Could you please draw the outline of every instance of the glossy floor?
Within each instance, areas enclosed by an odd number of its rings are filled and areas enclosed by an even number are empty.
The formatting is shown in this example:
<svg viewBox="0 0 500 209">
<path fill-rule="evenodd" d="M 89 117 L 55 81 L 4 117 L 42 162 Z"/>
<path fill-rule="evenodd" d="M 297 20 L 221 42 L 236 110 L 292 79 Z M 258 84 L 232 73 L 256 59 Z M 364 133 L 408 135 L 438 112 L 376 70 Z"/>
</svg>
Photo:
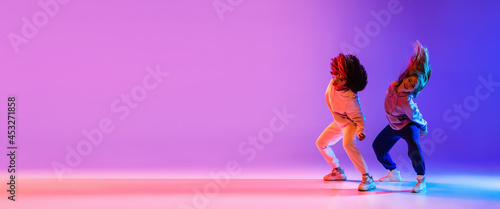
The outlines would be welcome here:
<svg viewBox="0 0 500 209">
<path fill-rule="evenodd" d="M 428 179 L 428 189 L 426 193 L 414 194 L 410 191 L 416 181 L 406 181 L 398 183 L 387 183 L 377 182 L 377 190 L 366 192 L 357 191 L 358 180 L 353 180 L 341 182 L 324 182 L 318 179 L 239 179 L 223 180 L 201 179 L 67 179 L 60 181 L 53 179 L 24 179 L 17 184 L 15 202 L 7 200 L 8 192 L 3 192 L 0 208 L 44 209 L 103 208 L 138 209 L 149 208 L 175 209 L 182 208 L 246 209 L 255 208 L 285 208 L 289 209 L 300 208 L 326 208 L 439 208 L 500 208 L 500 177 L 490 176 L 469 176 L 465 175 L 455 176 L 446 175 Z"/>
</svg>

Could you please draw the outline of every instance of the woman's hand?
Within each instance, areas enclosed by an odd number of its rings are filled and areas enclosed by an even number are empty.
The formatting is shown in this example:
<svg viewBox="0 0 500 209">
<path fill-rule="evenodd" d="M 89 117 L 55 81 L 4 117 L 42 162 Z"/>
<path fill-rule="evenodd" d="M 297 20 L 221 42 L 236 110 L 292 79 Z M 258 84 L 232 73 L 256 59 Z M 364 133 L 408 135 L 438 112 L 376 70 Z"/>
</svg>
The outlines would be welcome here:
<svg viewBox="0 0 500 209">
<path fill-rule="evenodd" d="M 365 138 L 365 134 L 364 133 L 360 133 L 357 135 L 360 141 L 364 140 Z"/>
<path fill-rule="evenodd" d="M 427 133 L 428 132 L 423 133 L 425 132 L 420 132 L 420 136 L 421 138 L 425 136 Z"/>
</svg>

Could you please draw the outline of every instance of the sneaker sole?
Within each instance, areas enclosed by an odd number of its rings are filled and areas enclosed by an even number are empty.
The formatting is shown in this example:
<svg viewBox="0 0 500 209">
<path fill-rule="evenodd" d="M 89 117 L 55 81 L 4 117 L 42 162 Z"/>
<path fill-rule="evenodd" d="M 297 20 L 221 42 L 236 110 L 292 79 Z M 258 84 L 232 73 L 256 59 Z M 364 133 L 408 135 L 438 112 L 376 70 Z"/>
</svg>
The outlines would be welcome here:
<svg viewBox="0 0 500 209">
<path fill-rule="evenodd" d="M 420 193 L 428 191 L 427 190 L 427 188 L 424 189 L 420 191 L 418 191 L 412 190 L 412 193 Z"/>
<path fill-rule="evenodd" d="M 338 179 L 328 180 L 322 179 L 325 181 L 345 181 L 348 179 Z"/>
<path fill-rule="evenodd" d="M 379 179 L 379 182 L 400 182 L 403 180 L 383 180 Z"/>
</svg>

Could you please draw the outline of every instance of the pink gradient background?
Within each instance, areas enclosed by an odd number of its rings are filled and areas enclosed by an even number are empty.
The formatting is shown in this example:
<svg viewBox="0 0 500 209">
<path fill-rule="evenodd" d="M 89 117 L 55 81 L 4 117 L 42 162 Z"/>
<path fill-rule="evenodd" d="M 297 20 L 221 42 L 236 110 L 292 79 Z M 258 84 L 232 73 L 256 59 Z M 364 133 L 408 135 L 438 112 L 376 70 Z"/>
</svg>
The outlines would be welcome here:
<svg viewBox="0 0 500 209">
<path fill-rule="evenodd" d="M 55 178 L 52 162 L 65 163 L 68 146 L 74 149 L 85 137 L 81 131 L 96 129 L 101 119 L 109 117 L 116 129 L 111 133 L 104 135 L 103 142 L 98 146 L 64 177 L 76 175 L 147 176 L 155 173 L 164 178 L 188 177 L 207 178 L 207 172 L 224 170 L 228 161 L 238 161 L 242 169 L 240 177 L 297 176 L 317 176 L 328 171 L 328 166 L 315 147 L 315 139 L 333 119 L 324 101 L 324 93 L 329 80 L 329 60 L 341 52 L 340 43 L 354 44 L 356 26 L 362 29 L 371 21 L 376 21 L 369 12 L 387 9 L 388 1 L 341 1 L 311 0 L 243 1 L 220 19 L 211 1 L 162 1 L 156 0 L 134 1 L 72 1 L 59 7 L 59 12 L 15 53 L 7 37 L 10 32 L 21 34 L 22 17 L 30 18 L 41 9 L 36 0 L 5 1 L 0 8 L 0 68 L 1 114 L 6 114 L 8 96 L 15 95 L 17 99 L 17 115 L 18 175 L 43 174 Z M 367 139 L 358 145 L 372 172 L 386 173 L 376 159 L 370 144 L 381 129 L 387 125 L 383 104 L 386 89 L 403 69 L 412 52 L 412 42 L 418 39 L 429 49 L 433 74 L 429 84 L 416 101 L 432 131 L 440 127 L 449 138 L 440 144 L 429 135 L 422 139 L 428 142 L 425 156 L 428 170 L 499 169 L 498 135 L 496 131 L 500 89 L 490 93 L 489 99 L 479 100 L 479 106 L 455 129 L 442 118 L 444 113 L 474 94 L 480 76 L 500 81 L 498 58 L 500 54 L 498 3 L 493 1 L 416 1 L 400 0 L 401 13 L 392 15 L 389 24 L 383 27 L 357 55 L 368 72 L 369 84 L 359 95 L 366 115 Z M 142 83 L 148 65 L 170 73 L 157 88 L 147 92 L 147 97 L 123 120 L 111 108 L 112 102 Z M 296 115 L 283 131 L 274 134 L 273 141 L 257 152 L 255 159 L 247 161 L 248 155 L 238 151 L 239 145 L 268 126 L 274 116 L 273 109 L 282 111 L 285 106 L 288 113 Z M 343 166 L 357 176 L 341 145 L 333 147 Z M 400 155 L 407 160 L 405 143 L 399 142 L 392 152 L 397 164 Z M 8 162 L 5 155 L 7 140 L 4 135 L 0 149 L 0 168 L 6 168 Z M 6 176 L 6 169 L 2 169 L 2 176 Z"/>
</svg>

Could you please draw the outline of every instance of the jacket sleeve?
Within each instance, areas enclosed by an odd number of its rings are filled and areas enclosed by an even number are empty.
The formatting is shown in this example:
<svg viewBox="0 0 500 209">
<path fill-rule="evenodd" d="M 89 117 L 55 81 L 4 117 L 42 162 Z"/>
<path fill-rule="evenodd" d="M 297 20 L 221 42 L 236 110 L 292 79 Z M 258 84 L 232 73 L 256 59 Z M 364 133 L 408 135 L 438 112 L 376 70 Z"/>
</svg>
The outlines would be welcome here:
<svg viewBox="0 0 500 209">
<path fill-rule="evenodd" d="M 409 98 L 404 103 L 402 106 L 402 108 L 409 119 L 418 125 L 420 130 L 422 133 L 426 133 L 428 132 L 427 127 L 427 123 L 423 118 L 423 117 L 418 108 L 416 103 L 414 103 L 411 97 L 407 97 Z"/>
<path fill-rule="evenodd" d="M 360 134 L 361 133 L 365 134 L 364 128 L 365 118 L 364 114 L 360 105 L 358 97 L 355 97 L 349 104 L 346 109 L 346 113 L 349 118 L 353 121 L 356 126 L 356 134 Z"/>
</svg>

